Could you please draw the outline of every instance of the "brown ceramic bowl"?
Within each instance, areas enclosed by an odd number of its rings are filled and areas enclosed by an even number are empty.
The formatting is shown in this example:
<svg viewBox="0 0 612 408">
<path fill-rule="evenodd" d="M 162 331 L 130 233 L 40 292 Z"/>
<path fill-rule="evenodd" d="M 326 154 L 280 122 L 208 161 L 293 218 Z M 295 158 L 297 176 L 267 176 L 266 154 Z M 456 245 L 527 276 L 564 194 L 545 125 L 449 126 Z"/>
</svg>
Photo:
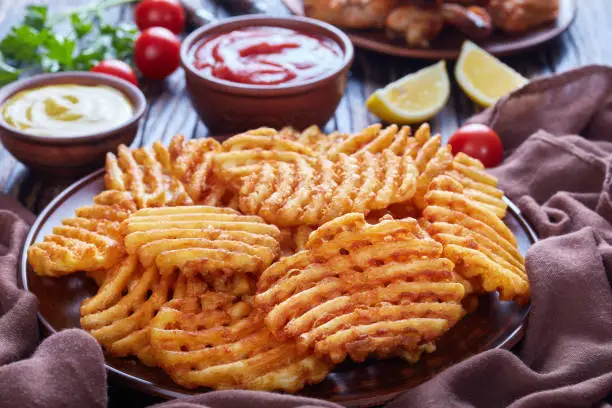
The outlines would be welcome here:
<svg viewBox="0 0 612 408">
<path fill-rule="evenodd" d="M 18 92 L 47 85 L 67 84 L 90 85 L 104 85 L 112 87 L 122 92 L 130 101 L 134 107 L 134 115 L 128 122 L 105 131 L 81 136 L 61 137 L 38 136 L 22 132 L 9 125 L 0 115 L 0 139 L 5 148 L 20 161 L 36 171 L 42 171 L 56 175 L 74 175 L 86 172 L 101 165 L 107 152 L 116 150 L 120 143 L 128 145 L 133 141 L 138 129 L 139 121 L 146 109 L 146 98 L 138 88 L 127 81 L 107 75 L 87 72 L 64 72 L 66 73 L 44 74 L 24 79 L 0 88 L 0 107 L 12 96 Z"/>
<path fill-rule="evenodd" d="M 349 38 L 342 32 L 329 24 L 308 18 L 297 17 L 244 16 L 224 20 L 218 23 L 205 26 L 195 31 L 183 41 L 181 49 L 181 64 L 185 71 L 187 87 L 194 106 L 205 125 L 215 134 L 231 134 L 263 126 L 278 128 L 291 125 L 299 130 L 313 124 L 324 126 L 334 113 L 344 93 L 349 72 L 354 56 L 353 46 Z M 193 53 L 205 38 L 250 26 L 273 26 L 293 29 L 300 32 L 319 35 L 332 39 L 339 45 L 343 52 L 343 58 L 340 64 L 324 76 L 294 84 L 266 85 L 251 85 L 232 82 L 205 75 L 193 66 Z"/>
</svg>

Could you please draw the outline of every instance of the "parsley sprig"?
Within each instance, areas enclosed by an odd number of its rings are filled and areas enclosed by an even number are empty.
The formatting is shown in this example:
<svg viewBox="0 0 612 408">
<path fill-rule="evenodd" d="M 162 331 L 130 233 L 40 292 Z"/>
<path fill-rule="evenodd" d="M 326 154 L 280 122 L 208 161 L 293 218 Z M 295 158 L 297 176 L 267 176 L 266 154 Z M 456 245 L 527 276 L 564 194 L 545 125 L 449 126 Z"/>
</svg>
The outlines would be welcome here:
<svg viewBox="0 0 612 408">
<path fill-rule="evenodd" d="M 65 13 L 49 16 L 47 5 L 29 5 L 22 23 L 12 27 L 8 34 L 0 41 L 0 86 L 16 80 L 22 73 L 53 72 L 75 70 L 88 70 L 100 61 L 107 59 L 119 59 L 132 64 L 133 49 L 137 30 L 134 26 L 124 24 L 112 25 L 103 23 L 101 15 L 103 9 L 136 1 L 134 0 L 105 0 L 71 10 Z M 70 22 L 70 30 L 66 33 L 59 33 L 54 28 L 65 19 Z"/>
</svg>

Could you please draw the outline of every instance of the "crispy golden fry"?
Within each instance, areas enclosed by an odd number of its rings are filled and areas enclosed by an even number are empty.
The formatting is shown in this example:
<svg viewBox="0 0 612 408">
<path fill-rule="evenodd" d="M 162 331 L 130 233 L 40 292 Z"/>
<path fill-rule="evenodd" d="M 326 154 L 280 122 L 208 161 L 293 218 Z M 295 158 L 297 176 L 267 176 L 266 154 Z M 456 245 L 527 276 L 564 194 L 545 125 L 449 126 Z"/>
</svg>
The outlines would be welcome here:
<svg viewBox="0 0 612 408">
<path fill-rule="evenodd" d="M 291 128 L 283 128 L 279 133 L 280 137 L 296 141 L 297 142 L 310 148 L 316 154 L 325 154 L 333 144 L 335 144 L 341 134 L 336 132 L 328 135 L 322 132 L 318 126 L 313 125 L 300 132 L 298 132 Z"/>
<path fill-rule="evenodd" d="M 243 177 L 247 176 L 258 169 L 264 162 L 282 162 L 293 163 L 300 158 L 307 160 L 313 161 L 313 158 L 295 152 L 254 149 L 252 150 L 234 151 L 216 154 L 213 159 L 214 170 L 219 176 L 222 181 L 236 183 Z"/>
<path fill-rule="evenodd" d="M 169 298 L 175 278 L 173 275 L 162 277 L 154 266 L 146 268 L 140 265 L 136 256 L 129 256 L 109 271 L 107 277 L 95 296 L 84 301 L 81 307 L 81 327 L 88 332 L 114 356 L 121 356 L 135 355 L 144 363 L 148 365 L 155 365 L 149 342 L 149 327 L 151 320 L 158 310 Z"/>
<path fill-rule="evenodd" d="M 416 190 L 413 199 L 401 206 L 396 206 L 389 211 L 395 216 L 415 215 L 424 209 L 425 205 L 424 197 L 432 180 L 438 176 L 445 174 L 457 179 L 464 187 L 466 195 L 473 199 L 482 203 L 492 210 L 501 218 L 505 217 L 507 206 L 503 199 L 503 192 L 497 188 L 497 179 L 484 171 L 484 167 L 481 162 L 462 153 L 452 156 L 450 146 L 442 146 L 442 139 L 440 135 L 431 136 L 430 126 L 423 123 L 415 133 L 414 137 L 409 137 L 409 129 L 404 138 L 403 146 L 397 142 L 395 152 L 400 152 L 413 158 L 419 172 Z M 398 131 L 391 126 L 379 133 Z M 401 131 L 394 136 L 400 135 Z"/>
<path fill-rule="evenodd" d="M 305 160 L 312 160 L 316 155 L 310 147 L 296 140 L 299 134 L 289 127 L 278 132 L 270 128 L 259 128 L 229 138 L 222 145 L 222 152 L 215 155 L 213 160 L 215 172 L 223 182 L 232 184 L 239 189 L 240 179 L 258 170 L 263 163 L 272 161 L 287 162 L 291 163 L 301 158 Z"/>
<path fill-rule="evenodd" d="M 314 231 L 316 227 L 304 225 L 302 226 L 287 228 L 280 228 L 281 236 L 280 240 L 281 256 L 289 256 L 294 254 L 297 252 L 304 250 L 309 237 L 310 233 Z"/>
<path fill-rule="evenodd" d="M 183 135 L 178 135 L 172 138 L 168 150 L 168 167 L 175 178 L 183 183 L 194 204 L 200 205 L 223 206 L 228 206 L 234 196 L 230 190 L 214 177 L 212 170 L 212 161 L 214 154 L 221 150 L 221 145 L 215 140 L 211 138 L 204 138 L 186 141 Z M 166 149 L 157 142 L 153 145 L 156 151 L 162 152 Z"/>
<path fill-rule="evenodd" d="M 316 125 L 299 132 L 291 128 L 285 128 L 277 131 L 267 128 L 258 129 L 234 136 L 223 143 L 224 152 L 237 151 L 255 151 L 247 155 L 236 156 L 240 161 L 232 163 L 228 162 L 225 167 L 238 164 L 242 165 L 253 164 L 258 160 L 277 160 L 290 162 L 295 160 L 295 155 L 280 155 L 276 156 L 271 152 L 291 152 L 313 157 L 319 155 L 327 156 L 331 161 L 336 161 L 341 153 L 351 155 L 362 152 L 380 153 L 386 149 L 390 149 L 398 155 L 402 155 L 411 131 L 410 127 L 406 126 L 399 128 L 395 124 L 384 129 L 380 124 L 376 124 L 352 135 L 335 132 L 329 135 L 324 134 Z M 225 162 L 231 155 L 220 157 L 219 162 Z M 262 151 L 269 151 L 264 156 L 255 154 Z"/>
<path fill-rule="evenodd" d="M 152 323 L 151 341 L 158 364 L 179 384 L 187 388 L 208 387 L 215 389 L 230 389 L 237 388 L 257 390 L 279 390 L 294 392 L 309 384 L 321 382 L 332 368 L 331 364 L 299 350 L 294 341 L 278 341 L 265 326 L 261 313 L 253 309 L 250 301 L 220 293 L 209 292 L 200 296 L 171 301 L 163 307 Z"/>
<path fill-rule="evenodd" d="M 244 213 L 257 214 L 269 222 L 281 226 L 319 225 L 341 215 L 352 212 L 367 212 L 388 207 L 392 203 L 403 202 L 413 197 L 416 185 L 417 171 L 412 158 L 406 155 L 399 157 L 388 149 L 377 155 L 366 151 L 350 156 L 341 153 L 336 162 L 332 162 L 324 157 L 312 158 L 297 154 L 293 162 L 273 161 L 259 166 L 249 175 L 243 179 L 239 192 L 239 207 Z"/>
<path fill-rule="evenodd" d="M 387 149 L 398 155 L 404 155 L 406 143 L 411 133 L 410 127 L 404 125 L 400 128 L 395 124 L 383 129 L 380 124 L 375 124 L 370 126 L 359 132 L 352 135 L 346 135 L 342 134 L 330 135 L 330 145 L 324 153 L 325 153 L 330 160 L 336 161 L 341 153 L 349 155 L 365 152 L 380 153 Z"/>
<path fill-rule="evenodd" d="M 507 205 L 503 198 L 504 192 L 497 188 L 497 179 L 484 171 L 484 166 L 480 161 L 469 156 L 463 153 L 458 153 L 453 160 L 452 169 L 446 173 L 460 182 L 463 186 L 465 195 L 474 200 L 479 202 L 495 213 L 499 218 L 503 218 L 506 214 L 507 210 Z"/>
<path fill-rule="evenodd" d="M 99 279 L 104 272 L 98 272 L 113 267 L 125 254 L 123 243 L 123 238 L 120 232 L 120 223 L 136 210 L 136 205 L 130 193 L 113 190 L 109 190 L 95 196 L 93 205 L 81 207 L 75 211 L 75 217 L 64 219 L 61 226 L 55 227 L 52 234 L 45 236 L 44 241 L 33 244 L 28 250 L 28 260 L 36 274 L 49 276 L 59 276 L 79 271 L 95 272 Z"/>
<path fill-rule="evenodd" d="M 517 247 L 516 239 L 508 227 L 486 206 L 466 195 L 461 184 L 450 176 L 440 176 L 433 181 L 426 196 L 427 206 L 423 213 L 424 218 L 432 224 L 427 228 L 432 237 L 444 245 L 444 256 L 455 262 L 455 271 L 469 281 L 477 292 L 488 292 L 499 291 L 501 300 L 526 300 L 529 296 L 529 287 L 524 260 Z"/>
<path fill-rule="evenodd" d="M 217 276 L 226 276 L 238 273 L 249 273 L 258 276 L 278 256 L 280 232 L 277 227 L 265 223 L 259 216 L 245 216 L 231 209 L 206 206 L 176 207 L 144 209 L 135 213 L 124 222 L 122 227 L 126 234 L 125 243 L 128 254 L 137 254 L 144 267 L 157 266 L 162 275 L 170 275 L 177 269 L 188 276 L 199 274 Z"/>
<path fill-rule="evenodd" d="M 257 149 L 275 151 L 282 151 L 293 152 L 309 156 L 314 156 L 315 154 L 308 146 L 297 141 L 293 141 L 288 137 L 282 137 L 276 130 L 268 128 L 261 128 L 250 131 L 231 137 L 222 144 L 222 148 L 225 152 Z"/>
<path fill-rule="evenodd" d="M 156 144 L 153 149 L 147 147 L 131 150 L 124 145 L 119 146 L 117 156 L 111 153 L 107 153 L 105 181 L 106 188 L 122 191 L 129 191 L 133 196 L 139 208 L 184 205 L 192 204 L 193 200 L 189 197 L 181 181 L 172 176 L 171 171 L 168 151 L 161 144 Z"/>
<path fill-rule="evenodd" d="M 266 313 L 266 326 L 279 338 L 297 338 L 302 348 L 313 348 L 317 355 L 330 357 L 336 363 L 345 359 L 347 355 L 356 361 L 363 361 L 370 353 L 382 357 L 400 355 L 410 359 L 418 358 L 421 352 L 433 350 L 433 342 L 457 322 L 464 314 L 461 303 L 464 293 L 464 287 L 453 279 L 453 262 L 441 257 L 442 247 L 425 233 L 414 219 L 395 220 L 386 218 L 373 225 L 366 223 L 363 214 L 347 214 L 328 223 L 311 233 L 305 250 L 280 260 L 267 269 L 259 279 L 256 305 Z"/>
</svg>

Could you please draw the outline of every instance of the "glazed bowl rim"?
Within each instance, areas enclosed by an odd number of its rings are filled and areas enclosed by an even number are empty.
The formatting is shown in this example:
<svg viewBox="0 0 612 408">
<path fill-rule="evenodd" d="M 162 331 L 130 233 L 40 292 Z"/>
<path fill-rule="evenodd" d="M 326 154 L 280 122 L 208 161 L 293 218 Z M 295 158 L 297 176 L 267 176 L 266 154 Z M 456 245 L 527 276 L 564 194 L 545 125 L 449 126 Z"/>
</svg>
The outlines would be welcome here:
<svg viewBox="0 0 612 408">
<path fill-rule="evenodd" d="M 222 92 L 252 96 L 273 97 L 304 92 L 327 83 L 349 69 L 354 59 L 354 47 L 348 36 L 341 30 L 327 23 L 307 17 L 289 16 L 283 17 L 264 15 L 249 15 L 229 18 L 199 28 L 186 37 L 181 46 L 180 55 L 181 64 L 187 75 L 193 75 L 210 87 Z M 292 84 L 258 85 L 239 83 L 221 79 L 206 75 L 194 67 L 192 61 L 192 56 L 194 49 L 205 36 L 212 33 L 219 34 L 228 32 L 236 28 L 250 26 L 273 26 L 293 28 L 309 27 L 335 42 L 340 46 L 343 52 L 341 63 L 324 75 L 308 80 Z"/>
<path fill-rule="evenodd" d="M 5 137 L 7 133 L 12 135 L 17 139 L 49 145 L 71 145 L 102 140 L 112 136 L 132 126 L 141 119 L 146 109 L 147 104 L 146 97 L 140 89 L 128 81 L 110 75 L 90 72 L 70 72 L 50 73 L 37 75 L 21 79 L 0 88 L 0 110 L 9 98 L 22 90 L 44 86 L 48 84 L 74 84 L 70 79 L 92 79 L 100 85 L 107 85 L 119 91 L 134 104 L 134 112 L 129 120 L 106 130 L 75 136 L 62 137 L 38 135 L 27 133 L 8 124 L 0 114 L 0 128 L 3 132 Z M 57 78 L 61 79 L 58 83 Z"/>
</svg>

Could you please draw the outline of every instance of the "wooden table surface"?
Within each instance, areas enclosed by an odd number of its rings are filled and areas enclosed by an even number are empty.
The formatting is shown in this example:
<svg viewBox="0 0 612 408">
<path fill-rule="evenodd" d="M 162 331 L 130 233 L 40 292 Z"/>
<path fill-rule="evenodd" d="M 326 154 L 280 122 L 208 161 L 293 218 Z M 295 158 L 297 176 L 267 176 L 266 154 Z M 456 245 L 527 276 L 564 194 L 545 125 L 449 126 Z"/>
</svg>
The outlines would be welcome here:
<svg viewBox="0 0 612 408">
<path fill-rule="evenodd" d="M 578 17 L 570 30 L 555 40 L 535 50 L 503 60 L 528 78 L 564 71 L 589 64 L 612 64 L 612 55 L 608 41 L 612 41 L 612 8 L 609 0 L 579 1 Z M 367 51 L 357 50 L 346 93 L 332 119 L 324 130 L 356 131 L 378 120 L 365 109 L 364 101 L 374 90 L 402 76 L 428 65 L 432 62 L 386 56 Z M 179 70 L 162 82 L 146 82 L 142 84 L 148 99 L 149 106 L 134 145 L 149 145 L 156 140 L 168 141 L 174 134 L 183 133 L 187 138 L 208 136 L 207 129 L 199 120 L 187 97 L 183 73 Z M 36 213 L 40 212 L 48 202 L 73 180 L 60 180 L 47 176 L 33 174 L 0 146 L 0 190 L 15 197 L 28 208 Z M 453 81 L 451 98 L 442 112 L 430 121 L 434 130 L 448 137 L 457 127 L 478 110 Z M 83 4 L 85 0 L 0 0 L 0 35 L 5 35 L 11 25 L 21 21 L 25 5 L 31 3 L 50 4 L 52 12 Z M 121 6 L 106 11 L 105 17 L 108 22 L 133 22 L 131 6 Z M 279 0 L 261 0 L 270 14 L 284 15 L 289 13 Z M 201 0 L 203 6 L 220 18 L 228 14 L 211 0 Z M 453 68 L 452 62 L 448 67 L 451 73 Z"/>
</svg>

